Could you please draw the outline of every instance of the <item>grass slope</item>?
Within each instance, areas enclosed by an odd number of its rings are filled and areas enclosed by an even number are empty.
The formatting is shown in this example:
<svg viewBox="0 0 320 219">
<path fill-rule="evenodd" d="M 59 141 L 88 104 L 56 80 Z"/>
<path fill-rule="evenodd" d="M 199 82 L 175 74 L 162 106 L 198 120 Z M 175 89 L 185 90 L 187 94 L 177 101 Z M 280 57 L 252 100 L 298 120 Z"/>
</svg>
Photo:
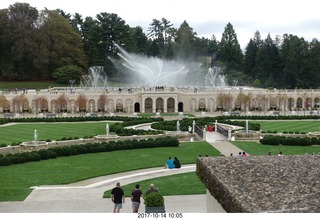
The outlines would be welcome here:
<svg viewBox="0 0 320 219">
<path fill-rule="evenodd" d="M 316 153 L 316 154 L 320 153 L 320 146 L 285 146 L 279 145 L 275 146 L 269 145 L 263 145 L 259 143 L 255 142 L 243 141 L 236 141 L 231 143 L 238 147 L 243 151 L 247 152 L 248 154 L 258 156 L 263 155 L 267 155 L 269 151 L 270 153 L 271 151 L 272 155 L 276 155 L 281 151 L 285 155 L 299 155 Z"/>
<path fill-rule="evenodd" d="M 105 127 L 107 122 L 97 122 L 76 123 L 72 123 L 40 123 L 22 124 L 18 124 L 7 126 L 0 126 L 0 143 L 10 144 L 14 142 L 32 141 L 34 138 L 34 130 L 37 129 L 38 135 L 38 140 L 45 140 L 49 139 L 54 140 L 60 139 L 64 137 L 77 137 L 82 138 L 85 136 L 92 136 L 106 133 Z M 113 122 L 108 122 L 110 124 Z"/>
<path fill-rule="evenodd" d="M 36 162 L 0 167 L 0 201 L 11 201 L 24 200 L 31 191 L 30 186 L 47 185 L 66 184 L 91 178 L 115 173 L 147 168 L 163 166 L 169 156 L 177 156 L 180 160 L 182 164 L 188 164 L 195 163 L 196 159 L 199 154 L 203 155 L 216 156 L 221 154 L 209 144 L 205 142 L 184 142 L 178 147 L 142 149 L 118 151 L 92 154 L 80 155 Z"/>
<path fill-rule="evenodd" d="M 296 131 L 309 133 L 308 132 L 320 131 L 320 121 L 316 120 L 300 121 L 292 121 L 288 120 L 290 121 L 254 121 L 254 123 L 259 123 L 261 127 L 262 131 L 275 131 L 280 132 L 287 131 L 291 131 L 295 132 Z"/>
</svg>

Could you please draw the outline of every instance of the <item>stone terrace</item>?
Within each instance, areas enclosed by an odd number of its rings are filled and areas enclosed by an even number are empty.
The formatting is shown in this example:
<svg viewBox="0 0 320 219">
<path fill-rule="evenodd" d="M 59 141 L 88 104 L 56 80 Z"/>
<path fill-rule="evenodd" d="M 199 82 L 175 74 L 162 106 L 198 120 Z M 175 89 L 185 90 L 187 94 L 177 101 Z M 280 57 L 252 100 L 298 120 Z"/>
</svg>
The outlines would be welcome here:
<svg viewBox="0 0 320 219">
<path fill-rule="evenodd" d="M 210 192 L 218 201 L 227 212 L 285 212 L 289 213 L 298 212 L 320 213 L 320 155 L 302 155 L 298 156 L 284 156 L 280 157 L 276 156 L 250 156 L 246 158 L 230 157 L 199 157 L 197 160 L 197 174 Z"/>
</svg>

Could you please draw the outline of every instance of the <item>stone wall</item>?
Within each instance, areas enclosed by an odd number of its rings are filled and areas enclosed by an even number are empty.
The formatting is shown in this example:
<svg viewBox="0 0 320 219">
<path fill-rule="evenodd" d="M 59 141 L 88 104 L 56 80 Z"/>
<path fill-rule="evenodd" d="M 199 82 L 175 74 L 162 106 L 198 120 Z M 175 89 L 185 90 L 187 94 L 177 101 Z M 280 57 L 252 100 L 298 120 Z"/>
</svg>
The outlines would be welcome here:
<svg viewBox="0 0 320 219">
<path fill-rule="evenodd" d="M 320 213 L 320 155 L 302 155 L 298 156 L 250 156 L 246 158 L 240 157 L 202 157 L 197 159 L 196 172 L 198 176 L 210 192 L 218 201 L 227 212 L 301 212 Z"/>
</svg>

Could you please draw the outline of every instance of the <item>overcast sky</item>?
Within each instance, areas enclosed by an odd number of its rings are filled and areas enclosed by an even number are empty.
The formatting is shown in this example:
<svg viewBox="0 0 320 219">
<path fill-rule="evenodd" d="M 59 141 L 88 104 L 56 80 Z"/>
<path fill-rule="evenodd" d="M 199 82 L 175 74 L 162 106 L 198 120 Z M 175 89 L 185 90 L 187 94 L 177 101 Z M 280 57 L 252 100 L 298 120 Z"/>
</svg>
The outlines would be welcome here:
<svg viewBox="0 0 320 219">
<path fill-rule="evenodd" d="M 209 39 L 214 34 L 219 41 L 226 25 L 229 21 L 233 26 L 237 35 L 238 40 L 242 48 L 246 48 L 245 47 L 257 29 L 264 40 L 269 32 L 273 40 L 277 34 L 281 36 L 286 33 L 296 35 L 310 41 L 314 38 L 320 39 L 320 20 L 319 3 L 315 0 L 303 0 L 301 1 L 293 0 L 223 0 L 130 0 L 29 0 L 19 1 L 20 2 L 25 2 L 41 11 L 45 7 L 52 10 L 58 8 L 68 13 L 73 14 L 76 12 L 84 16 L 90 16 L 94 17 L 101 12 L 114 13 L 116 14 L 132 27 L 141 26 L 146 34 L 148 28 L 153 19 L 161 20 L 163 17 L 170 21 L 177 29 L 185 19 L 189 25 L 198 36 L 203 36 Z M 0 9 L 7 8 L 18 0 L 0 0 Z"/>
</svg>

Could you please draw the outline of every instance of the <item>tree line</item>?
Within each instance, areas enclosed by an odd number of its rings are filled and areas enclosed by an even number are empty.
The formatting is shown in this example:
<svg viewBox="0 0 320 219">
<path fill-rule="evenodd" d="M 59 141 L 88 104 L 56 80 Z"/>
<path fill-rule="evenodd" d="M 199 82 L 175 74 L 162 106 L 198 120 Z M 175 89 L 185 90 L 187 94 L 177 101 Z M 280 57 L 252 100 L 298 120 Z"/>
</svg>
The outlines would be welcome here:
<svg viewBox="0 0 320 219">
<path fill-rule="evenodd" d="M 153 19 L 145 33 L 141 26 L 131 27 L 120 17 L 113 13 L 102 12 L 93 17 L 83 17 L 77 13 L 72 15 L 59 9 L 53 10 L 44 9 L 40 11 L 26 3 L 16 3 L 0 11 L 0 79 L 5 81 L 20 80 L 55 80 L 64 83 L 73 80 L 79 84 L 80 76 L 86 73 L 89 66 L 103 66 L 110 80 L 116 80 L 119 73 L 110 59 L 118 59 L 117 50 L 114 43 L 122 46 L 126 51 L 171 60 L 183 59 L 189 61 L 197 61 L 203 63 L 201 71 L 205 74 L 208 67 L 217 66 L 223 69 L 230 85 L 237 82 L 237 85 L 250 85 L 258 87 L 293 88 L 317 88 L 320 77 L 320 42 L 315 38 L 310 42 L 301 37 L 289 34 L 284 34 L 273 39 L 269 35 L 263 40 L 258 30 L 253 35 L 243 52 L 237 39 L 237 34 L 231 23 L 227 23 L 219 41 L 213 33 L 211 39 L 200 37 L 185 20 L 178 28 L 174 28 L 172 23 L 165 18 Z"/>
</svg>

